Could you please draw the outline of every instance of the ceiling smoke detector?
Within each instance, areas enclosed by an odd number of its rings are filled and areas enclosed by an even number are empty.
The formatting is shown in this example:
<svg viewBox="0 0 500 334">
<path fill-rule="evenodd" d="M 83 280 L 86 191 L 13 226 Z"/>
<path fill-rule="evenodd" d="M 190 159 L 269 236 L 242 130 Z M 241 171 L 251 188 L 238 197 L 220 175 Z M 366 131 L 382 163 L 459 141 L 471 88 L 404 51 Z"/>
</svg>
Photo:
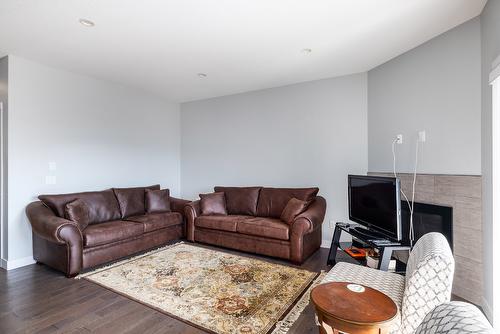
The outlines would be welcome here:
<svg viewBox="0 0 500 334">
<path fill-rule="evenodd" d="M 94 27 L 95 25 L 95 23 L 87 19 L 86 19 L 80 18 L 82 19 L 79 19 L 80 24 L 81 24 L 86 27 Z"/>
<path fill-rule="evenodd" d="M 308 54 L 312 52 L 312 49 L 309 48 L 305 48 L 301 50 L 303 52 L 301 53 Z"/>
<path fill-rule="evenodd" d="M 197 73 L 197 76 L 200 78 L 206 78 L 207 76 L 207 74 L 205 73 Z"/>
</svg>

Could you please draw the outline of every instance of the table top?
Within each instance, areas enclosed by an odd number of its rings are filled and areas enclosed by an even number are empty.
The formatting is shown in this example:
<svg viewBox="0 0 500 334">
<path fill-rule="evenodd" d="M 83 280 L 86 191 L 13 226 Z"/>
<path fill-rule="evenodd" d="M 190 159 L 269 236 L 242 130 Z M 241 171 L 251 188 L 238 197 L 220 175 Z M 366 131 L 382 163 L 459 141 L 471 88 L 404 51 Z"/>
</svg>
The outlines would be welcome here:
<svg viewBox="0 0 500 334">
<path fill-rule="evenodd" d="M 346 322 L 361 325 L 368 325 L 379 324 L 390 321 L 397 315 L 397 306 L 391 298 L 379 291 L 362 285 L 356 285 L 346 282 L 332 282 L 330 283 L 320 284 L 311 291 L 311 299 L 317 308 L 323 313 L 333 318 Z M 361 292 L 352 291 L 352 288 L 361 290 L 365 290 Z"/>
</svg>

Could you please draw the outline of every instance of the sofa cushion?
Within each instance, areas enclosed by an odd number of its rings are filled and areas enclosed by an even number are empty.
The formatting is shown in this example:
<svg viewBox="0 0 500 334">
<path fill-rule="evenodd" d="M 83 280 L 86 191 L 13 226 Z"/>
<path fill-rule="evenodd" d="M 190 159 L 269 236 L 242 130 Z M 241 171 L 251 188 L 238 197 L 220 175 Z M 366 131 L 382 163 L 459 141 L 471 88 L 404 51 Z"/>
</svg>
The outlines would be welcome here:
<svg viewBox="0 0 500 334">
<path fill-rule="evenodd" d="M 307 206 L 308 206 L 308 202 L 294 198 L 291 198 L 286 205 L 281 214 L 280 219 L 281 220 L 286 223 L 290 225 L 293 224 L 294 221 L 296 217 L 306 210 Z"/>
<path fill-rule="evenodd" d="M 233 215 L 251 215 L 255 216 L 256 212 L 257 204 L 261 187 L 222 187 L 218 186 L 213 188 L 215 192 L 224 192 L 226 200 L 226 206 L 228 214 Z"/>
<path fill-rule="evenodd" d="M 213 215 L 215 216 L 201 216 L 196 218 L 195 222 L 195 226 L 208 229 L 227 231 L 232 232 L 237 232 L 237 223 L 244 221 L 255 218 L 252 216 L 247 216 L 233 215 L 225 216 L 217 215 L 219 216 Z"/>
<path fill-rule="evenodd" d="M 38 198 L 46 205 L 53 210 L 54 213 L 58 216 L 64 218 L 66 204 L 77 199 L 83 200 L 89 209 L 89 216 L 90 224 L 103 222 L 120 219 L 121 215 L 119 206 L 116 198 L 112 190 L 103 190 L 105 191 L 75 193 L 54 195 L 40 195 Z"/>
<path fill-rule="evenodd" d="M 237 223 L 237 232 L 244 234 L 270 238 L 282 240 L 289 240 L 289 225 L 285 223 L 278 219 L 266 218 L 254 218 L 242 221 Z"/>
<path fill-rule="evenodd" d="M 127 221 L 115 220 L 108 222 L 90 225 L 82 232 L 83 235 L 84 247 L 92 247 L 110 243 L 131 238 L 137 236 L 144 234 L 144 228 L 143 224 Z"/>
<path fill-rule="evenodd" d="M 200 207 L 202 215 L 227 215 L 226 205 L 225 200 L 225 196 L 223 192 L 214 192 L 216 193 L 204 194 L 199 194 L 200 198 Z"/>
<path fill-rule="evenodd" d="M 170 196 L 169 189 L 156 190 L 150 189 L 145 189 L 145 211 L 148 213 L 156 213 L 169 212 L 171 211 L 170 204 Z"/>
<path fill-rule="evenodd" d="M 162 213 L 155 213 L 137 216 L 130 217 L 126 218 L 127 221 L 131 221 L 143 224 L 144 228 L 144 232 L 149 232 L 176 225 L 182 224 L 182 214 L 175 212 L 164 212 Z"/>
<path fill-rule="evenodd" d="M 70 202 L 65 205 L 65 218 L 74 222 L 77 224 L 80 231 L 84 230 L 89 224 L 90 220 L 89 208 L 82 199 L 77 199 L 71 202 Z"/>
<path fill-rule="evenodd" d="M 122 218 L 136 215 L 140 215 L 145 213 L 145 189 L 159 190 L 161 186 L 157 185 L 152 185 L 154 186 L 144 187 L 118 188 L 113 188 L 114 193 L 118 201 L 121 213 Z"/>
<path fill-rule="evenodd" d="M 313 187 L 315 188 L 262 188 L 259 198 L 256 215 L 260 217 L 266 217 L 279 218 L 289 200 L 292 198 L 296 198 L 308 202 L 313 200 L 316 196 L 319 190 L 320 189 Z"/>
</svg>

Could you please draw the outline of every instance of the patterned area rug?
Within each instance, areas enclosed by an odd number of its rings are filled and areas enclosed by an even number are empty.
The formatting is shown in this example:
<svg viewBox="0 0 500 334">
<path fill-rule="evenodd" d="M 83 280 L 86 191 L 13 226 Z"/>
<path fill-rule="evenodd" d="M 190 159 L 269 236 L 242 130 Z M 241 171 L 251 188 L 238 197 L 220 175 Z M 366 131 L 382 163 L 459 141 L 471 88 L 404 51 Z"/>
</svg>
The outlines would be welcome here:
<svg viewBox="0 0 500 334">
<path fill-rule="evenodd" d="M 79 276 L 174 317 L 213 333 L 230 334 L 264 334 L 269 332 L 309 286 L 317 275 L 317 273 L 205 248 L 185 243 L 179 243 Z"/>
</svg>

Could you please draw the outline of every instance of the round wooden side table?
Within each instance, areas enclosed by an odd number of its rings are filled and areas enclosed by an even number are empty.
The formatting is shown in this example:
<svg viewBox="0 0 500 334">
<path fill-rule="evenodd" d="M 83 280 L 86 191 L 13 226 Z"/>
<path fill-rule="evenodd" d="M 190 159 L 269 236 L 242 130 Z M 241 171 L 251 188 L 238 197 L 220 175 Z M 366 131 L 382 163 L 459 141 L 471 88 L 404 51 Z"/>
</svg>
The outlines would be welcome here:
<svg viewBox="0 0 500 334">
<path fill-rule="evenodd" d="M 335 334 L 339 333 L 360 334 L 384 334 L 389 333 L 391 325 L 397 314 L 397 307 L 393 300 L 386 295 L 379 291 L 365 286 L 344 282 L 333 282 L 319 285 L 311 291 L 311 299 L 315 307 L 320 325 L 319 330 L 319 334 Z"/>
</svg>

